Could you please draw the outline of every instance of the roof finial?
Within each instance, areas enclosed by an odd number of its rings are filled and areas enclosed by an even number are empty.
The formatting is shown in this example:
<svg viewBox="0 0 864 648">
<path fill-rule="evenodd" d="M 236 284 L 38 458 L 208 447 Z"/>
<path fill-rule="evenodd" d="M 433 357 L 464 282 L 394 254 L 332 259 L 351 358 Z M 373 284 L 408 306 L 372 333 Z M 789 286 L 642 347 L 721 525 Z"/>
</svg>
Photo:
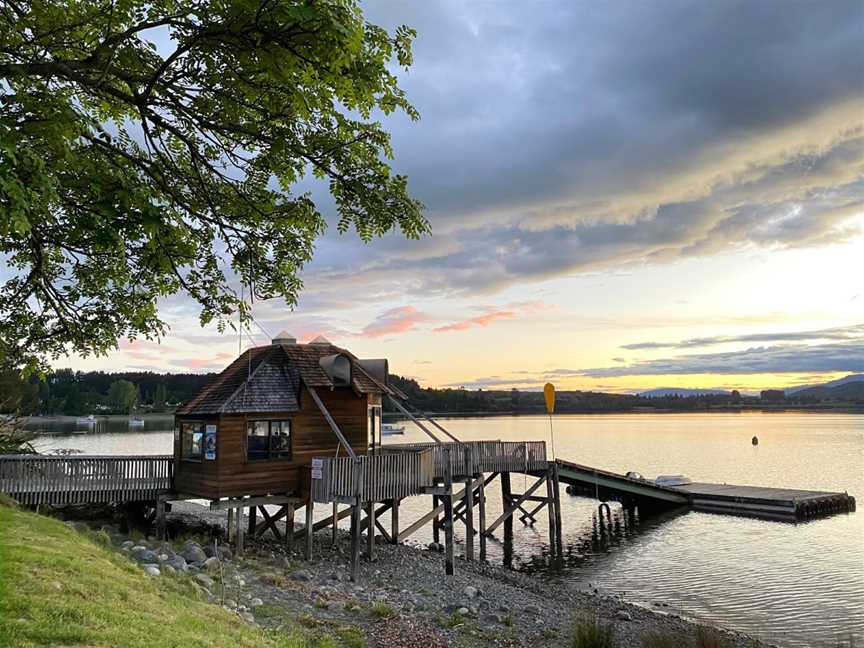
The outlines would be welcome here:
<svg viewBox="0 0 864 648">
<path fill-rule="evenodd" d="M 282 330 L 276 337 L 272 339 L 272 345 L 297 345 L 297 340 L 291 333 L 286 330 Z"/>
</svg>

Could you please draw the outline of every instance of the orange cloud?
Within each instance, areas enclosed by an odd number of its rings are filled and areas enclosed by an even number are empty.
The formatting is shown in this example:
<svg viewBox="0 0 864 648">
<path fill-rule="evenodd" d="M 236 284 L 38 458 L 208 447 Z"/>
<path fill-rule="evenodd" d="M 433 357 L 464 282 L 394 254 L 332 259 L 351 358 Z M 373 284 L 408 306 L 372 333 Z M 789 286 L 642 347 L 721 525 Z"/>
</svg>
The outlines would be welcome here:
<svg viewBox="0 0 864 648">
<path fill-rule="evenodd" d="M 496 320 L 505 319 L 514 319 L 518 315 L 513 311 L 495 311 L 471 318 L 433 329 L 433 332 L 437 333 L 455 331 L 463 331 L 475 327 L 485 327 Z"/>
<path fill-rule="evenodd" d="M 368 325 L 357 335 L 361 337 L 379 338 L 388 335 L 404 333 L 413 329 L 420 323 L 428 320 L 429 316 L 412 306 L 404 306 L 391 309 L 385 312 Z"/>
</svg>

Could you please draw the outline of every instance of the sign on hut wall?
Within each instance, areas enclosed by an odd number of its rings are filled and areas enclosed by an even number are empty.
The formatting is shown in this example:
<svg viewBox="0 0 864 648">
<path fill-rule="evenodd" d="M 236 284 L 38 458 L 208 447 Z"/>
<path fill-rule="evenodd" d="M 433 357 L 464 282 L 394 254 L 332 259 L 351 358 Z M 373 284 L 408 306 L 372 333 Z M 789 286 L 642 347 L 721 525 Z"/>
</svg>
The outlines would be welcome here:
<svg viewBox="0 0 864 648">
<path fill-rule="evenodd" d="M 323 459 L 317 458 L 313 458 L 311 465 L 311 479 L 322 479 L 323 475 L 322 473 L 323 463 Z"/>
<path fill-rule="evenodd" d="M 216 460 L 216 436 L 217 426 L 212 424 L 207 424 L 205 432 L 205 460 Z"/>
</svg>

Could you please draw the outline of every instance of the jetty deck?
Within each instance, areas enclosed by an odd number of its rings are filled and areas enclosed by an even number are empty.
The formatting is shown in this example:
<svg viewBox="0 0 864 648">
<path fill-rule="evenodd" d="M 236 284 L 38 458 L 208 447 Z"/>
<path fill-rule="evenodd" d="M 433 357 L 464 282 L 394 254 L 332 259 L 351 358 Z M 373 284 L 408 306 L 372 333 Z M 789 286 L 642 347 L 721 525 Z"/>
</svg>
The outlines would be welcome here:
<svg viewBox="0 0 864 648">
<path fill-rule="evenodd" d="M 855 499 L 846 493 L 709 483 L 695 483 L 679 486 L 660 486 L 648 480 L 636 478 L 558 459 L 560 481 L 568 485 L 568 493 L 622 502 L 626 506 L 635 505 L 644 510 L 671 508 L 678 506 L 688 506 L 696 510 L 742 516 L 791 521 L 818 517 L 855 510 Z"/>
</svg>

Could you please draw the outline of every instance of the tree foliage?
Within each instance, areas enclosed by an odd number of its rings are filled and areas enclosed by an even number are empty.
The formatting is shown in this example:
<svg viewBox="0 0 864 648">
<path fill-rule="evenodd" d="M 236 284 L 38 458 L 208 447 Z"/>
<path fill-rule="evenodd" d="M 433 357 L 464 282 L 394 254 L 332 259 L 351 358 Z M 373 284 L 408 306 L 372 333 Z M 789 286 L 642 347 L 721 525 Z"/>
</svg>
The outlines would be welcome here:
<svg viewBox="0 0 864 648">
<path fill-rule="evenodd" d="M 108 401 L 109 405 L 113 411 L 124 414 L 128 414 L 134 411 L 138 404 L 139 400 L 139 395 L 138 388 L 132 383 L 126 380 L 121 379 L 113 382 L 110 387 L 108 393 Z"/>
<path fill-rule="evenodd" d="M 281 297 L 293 305 L 301 287 L 299 274 L 325 227 L 325 218 L 309 196 L 291 191 L 309 173 L 328 182 L 338 215 L 338 231 L 354 229 L 365 242 L 396 228 L 411 238 L 428 231 L 421 205 L 408 194 L 406 178 L 390 171 L 391 139 L 377 119 L 399 109 L 415 120 L 418 116 L 398 85 L 392 66 L 410 66 L 413 31 L 403 26 L 391 33 L 364 20 L 355 0 L 132 0 L 76 1 L 0 0 L 0 250 L 13 274 L 0 289 L 0 363 L 8 367 L 43 367 L 46 359 L 71 351 L 84 355 L 105 352 L 122 337 L 159 337 L 166 328 L 157 311 L 158 299 L 181 292 L 198 301 L 201 321 L 225 326 L 233 314 L 249 312 L 236 287 L 242 279 L 253 299 Z"/>
</svg>

